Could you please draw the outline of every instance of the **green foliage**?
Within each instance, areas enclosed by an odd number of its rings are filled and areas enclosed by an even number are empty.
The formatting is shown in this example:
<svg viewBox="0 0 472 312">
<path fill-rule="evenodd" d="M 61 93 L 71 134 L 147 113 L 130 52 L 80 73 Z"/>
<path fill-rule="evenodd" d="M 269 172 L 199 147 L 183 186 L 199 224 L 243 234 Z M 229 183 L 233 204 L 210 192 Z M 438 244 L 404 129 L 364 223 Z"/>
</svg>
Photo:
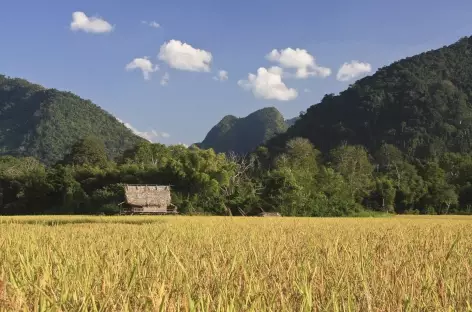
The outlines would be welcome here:
<svg viewBox="0 0 472 312">
<path fill-rule="evenodd" d="M 420 213 L 421 212 L 417 209 L 409 209 L 407 210 L 406 211 L 405 209 L 404 214 L 411 215 L 419 215 Z"/>
<path fill-rule="evenodd" d="M 68 153 L 73 144 L 88 136 L 93 136 L 104 142 L 108 156 L 113 158 L 143 140 L 135 135 L 114 117 L 91 102 L 80 98 L 69 92 L 61 92 L 54 89 L 47 89 L 20 79 L 13 79 L 0 75 L 0 155 L 32 156 L 47 164 L 52 164 L 63 159 L 64 155 Z"/>
<path fill-rule="evenodd" d="M 372 173 L 374 169 L 370 161 L 366 150 L 360 146 L 341 146 L 331 151 L 330 156 L 332 165 L 345 179 L 347 183 L 347 186 L 352 197 L 357 199 L 360 201 L 363 197 L 367 196 L 372 189 L 374 182 Z"/>
<path fill-rule="evenodd" d="M 42 207 L 49 204 L 49 198 L 43 196 L 48 193 L 51 187 L 47 178 L 46 167 L 33 158 L 29 157 L 25 158 L 15 158 L 7 156 L 8 157 L 0 157 L 0 206 L 4 213 L 12 214 L 35 213 L 40 212 Z"/>
<path fill-rule="evenodd" d="M 432 162 L 428 162 L 423 167 L 423 175 L 428 191 L 423 200 L 423 205 L 429 209 L 428 213 L 433 211 L 442 214 L 446 214 L 449 212 L 451 205 L 454 205 L 458 203 L 458 196 L 453 186 L 447 183 L 445 171 L 440 167 L 438 163 Z"/>
<path fill-rule="evenodd" d="M 385 176 L 379 176 L 375 182 L 375 190 L 373 195 L 377 197 L 379 204 L 376 210 L 380 210 L 386 212 L 394 212 L 395 204 L 395 200 L 397 189 L 396 189 L 392 180 Z"/>
<path fill-rule="evenodd" d="M 203 143 L 189 148 L 150 143 L 135 137 L 124 126 L 92 104 L 68 93 L 45 89 L 22 80 L 0 77 L 0 154 L 13 154 L 17 157 L 0 155 L 0 214 L 49 213 L 117 213 L 119 204 L 124 200 L 123 183 L 172 185 L 172 200 L 183 214 L 254 215 L 264 211 L 274 211 L 289 216 L 362 216 L 397 213 L 418 214 L 472 213 L 472 112 L 469 100 L 472 96 L 472 38 L 466 38 L 451 46 L 403 60 L 381 69 L 373 76 L 362 79 L 337 96 L 327 94 L 321 102 L 300 115 L 286 133 L 287 123 L 275 108 L 262 109 L 244 118 L 226 117 L 210 131 Z M 34 155 L 39 160 L 21 155 Z"/>
<path fill-rule="evenodd" d="M 72 146 L 71 151 L 68 155 L 65 156 L 64 163 L 71 165 L 86 165 L 97 166 L 101 167 L 106 165 L 108 160 L 104 144 L 99 140 L 95 138 L 91 137 L 86 138 L 81 140 Z"/>
<path fill-rule="evenodd" d="M 424 159 L 437 157 L 448 151 L 466 153 L 472 152 L 472 110 L 470 102 L 472 95 L 472 37 L 464 38 L 452 45 L 401 60 L 379 70 L 372 76 L 359 80 L 338 95 L 326 95 L 319 104 L 311 106 L 303 116 L 284 134 L 276 137 L 267 144 L 272 148 L 281 147 L 291 138 L 298 137 L 307 138 L 325 154 L 343 143 L 351 145 L 362 145 L 371 153 L 376 152 L 385 143 L 394 145 L 410 158 Z"/>
</svg>

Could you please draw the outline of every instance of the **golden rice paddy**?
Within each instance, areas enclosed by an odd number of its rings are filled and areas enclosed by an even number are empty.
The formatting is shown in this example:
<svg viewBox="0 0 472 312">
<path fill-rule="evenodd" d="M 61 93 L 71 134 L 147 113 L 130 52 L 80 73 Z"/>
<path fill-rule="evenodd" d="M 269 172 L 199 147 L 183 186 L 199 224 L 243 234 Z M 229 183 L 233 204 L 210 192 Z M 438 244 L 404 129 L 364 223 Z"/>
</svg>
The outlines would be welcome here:
<svg viewBox="0 0 472 312">
<path fill-rule="evenodd" d="M 307 218 L 155 217 L 0 217 L 0 311 L 472 311 L 472 218 L 456 216 L 322 219 Z"/>
</svg>

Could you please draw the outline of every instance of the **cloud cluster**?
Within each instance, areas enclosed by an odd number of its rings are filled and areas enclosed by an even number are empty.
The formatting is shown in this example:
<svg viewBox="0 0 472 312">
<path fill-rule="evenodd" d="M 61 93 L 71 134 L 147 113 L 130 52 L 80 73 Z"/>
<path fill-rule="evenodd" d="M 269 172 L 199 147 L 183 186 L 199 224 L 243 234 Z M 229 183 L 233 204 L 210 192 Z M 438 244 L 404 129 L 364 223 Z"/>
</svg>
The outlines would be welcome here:
<svg viewBox="0 0 472 312">
<path fill-rule="evenodd" d="M 219 81 L 227 81 L 229 77 L 228 76 L 228 72 L 224 70 L 220 70 L 218 73 L 218 75 L 213 77 L 214 80 Z"/>
<path fill-rule="evenodd" d="M 118 121 L 122 123 L 125 127 L 132 131 L 135 134 L 149 141 L 150 142 L 155 143 L 160 138 L 169 138 L 170 136 L 168 133 L 164 132 L 159 132 L 153 129 L 149 131 L 142 132 L 137 129 L 130 124 L 125 122 L 120 119 L 115 117 Z"/>
<path fill-rule="evenodd" d="M 195 48 L 188 44 L 177 40 L 171 40 L 162 45 L 158 55 L 158 59 L 168 64 L 172 68 L 185 71 L 204 72 L 209 72 L 213 55 L 207 51 Z M 143 73 L 145 79 L 149 80 L 152 72 L 159 70 L 159 66 L 152 63 L 147 56 L 142 58 L 137 58 L 127 65 L 126 66 L 126 70 L 140 69 Z M 228 71 L 220 70 L 215 78 L 220 81 L 224 81 L 228 79 Z M 169 81 L 169 74 L 165 72 L 160 82 L 162 86 L 166 86 Z"/>
<path fill-rule="evenodd" d="M 142 71 L 145 80 L 149 80 L 150 79 L 151 73 L 155 72 L 159 70 L 159 66 L 157 65 L 153 65 L 151 61 L 150 61 L 148 57 L 145 57 L 141 58 L 136 58 L 128 64 L 126 65 L 125 70 L 130 71 L 138 69 Z"/>
<path fill-rule="evenodd" d="M 274 49 L 269 53 L 265 55 L 266 59 L 278 65 L 267 68 L 261 66 L 255 74 L 249 73 L 247 79 L 238 81 L 239 86 L 252 92 L 255 97 L 270 100 L 289 101 L 298 97 L 298 91 L 286 85 L 284 80 L 288 78 L 306 79 L 310 77 L 318 77 L 325 78 L 333 74 L 331 69 L 317 64 L 316 58 L 305 49 L 287 47 L 283 49 Z M 184 71 L 199 72 L 210 72 L 213 59 L 212 53 L 208 51 L 194 47 L 188 43 L 173 39 L 161 45 L 157 58 L 171 68 Z M 89 17 L 83 12 L 73 12 L 70 28 L 74 31 L 82 31 L 90 33 L 105 33 L 113 31 L 114 27 L 101 17 Z M 336 76 L 337 80 L 343 82 L 357 78 L 372 71 L 372 66 L 368 63 L 353 60 L 349 63 L 344 63 L 339 69 Z M 147 57 L 134 58 L 125 68 L 127 71 L 140 70 L 145 80 L 151 79 L 151 74 L 159 70 L 159 66 L 155 64 Z M 153 130 L 148 132 L 140 132 L 125 122 L 127 127 L 137 134 L 150 140 L 160 137 L 166 137 L 167 133 L 159 133 Z M 226 81 L 229 79 L 227 70 L 218 70 L 212 78 L 216 81 Z M 160 84 L 164 86 L 168 85 L 170 77 L 168 71 L 161 77 Z M 155 21 L 142 21 L 142 24 L 155 28 L 161 28 L 160 24 Z M 307 93 L 312 91 L 306 87 L 303 91 Z"/>
<path fill-rule="evenodd" d="M 262 67 L 258 69 L 257 74 L 250 73 L 247 80 L 239 80 L 238 85 L 247 90 L 251 90 L 255 97 L 269 100 L 272 99 L 282 101 L 287 101 L 295 99 L 298 95 L 298 91 L 292 88 L 288 88 L 282 80 L 283 69 L 276 66 L 268 69 Z"/>
<path fill-rule="evenodd" d="M 296 69 L 295 78 L 301 79 L 305 79 L 312 76 L 316 76 L 324 78 L 331 75 L 331 69 L 317 65 L 315 59 L 307 50 L 303 49 L 299 49 L 285 48 L 287 49 L 279 50 L 273 49 L 270 53 L 266 55 L 266 59 L 273 62 L 277 62 L 281 67 L 288 69 Z"/>
<path fill-rule="evenodd" d="M 171 67 L 179 70 L 201 72 L 209 72 L 213 55 L 210 52 L 200 49 L 195 48 L 188 44 L 177 40 L 171 40 L 165 43 L 160 47 L 160 51 L 158 56 L 160 60 L 166 62 Z"/>
<path fill-rule="evenodd" d="M 316 62 L 315 57 L 306 50 L 298 48 L 294 49 L 288 48 L 279 50 L 274 49 L 264 57 L 271 62 L 278 63 L 279 66 L 275 66 L 268 69 L 262 67 L 258 69 L 257 74 L 250 73 L 247 80 L 241 80 L 237 83 L 246 90 L 252 90 L 253 94 L 258 98 L 268 99 L 273 99 L 281 101 L 287 101 L 292 100 L 298 97 L 298 92 L 295 88 L 290 88 L 284 83 L 283 78 L 290 78 L 305 79 L 314 76 L 325 78 L 331 75 L 332 72 L 330 68 L 319 66 Z M 294 74 L 285 70 L 295 70 Z M 306 88 L 304 92 L 310 92 Z"/>
<path fill-rule="evenodd" d="M 344 63 L 340 68 L 337 74 L 337 80 L 343 82 L 351 80 L 371 72 L 372 70 L 371 64 L 357 61 L 354 60 L 349 63 Z"/>
<path fill-rule="evenodd" d="M 146 25 L 153 28 L 160 28 L 161 26 L 160 24 L 155 21 L 149 21 L 151 22 L 146 21 L 142 21 L 142 24 Z"/>
<path fill-rule="evenodd" d="M 70 29 L 74 31 L 78 31 L 80 30 L 89 33 L 97 33 L 95 34 L 103 33 L 107 33 L 113 31 L 113 26 L 105 20 L 99 17 L 89 17 L 83 12 L 77 12 L 72 13 L 72 21 L 70 25 Z"/>
</svg>

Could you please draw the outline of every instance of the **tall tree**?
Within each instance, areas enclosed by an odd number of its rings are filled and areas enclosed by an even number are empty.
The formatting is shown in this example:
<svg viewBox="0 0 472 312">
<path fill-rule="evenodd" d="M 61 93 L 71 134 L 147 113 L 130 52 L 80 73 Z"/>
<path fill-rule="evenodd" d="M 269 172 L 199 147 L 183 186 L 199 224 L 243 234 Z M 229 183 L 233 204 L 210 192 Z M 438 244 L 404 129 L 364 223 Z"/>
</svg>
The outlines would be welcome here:
<svg viewBox="0 0 472 312">
<path fill-rule="evenodd" d="M 360 146 L 355 146 L 343 145 L 331 151 L 330 156 L 332 167 L 346 179 L 348 189 L 352 197 L 357 199 L 359 201 L 364 197 L 368 195 L 373 188 L 374 184 L 373 175 L 374 168 L 369 159 L 368 153 L 364 147 Z"/>
<path fill-rule="evenodd" d="M 108 160 L 105 148 L 104 143 L 98 139 L 93 137 L 86 137 L 78 142 L 72 146 L 71 152 L 65 157 L 63 163 L 67 164 L 76 165 L 86 165 L 102 167 L 107 165 Z"/>
</svg>

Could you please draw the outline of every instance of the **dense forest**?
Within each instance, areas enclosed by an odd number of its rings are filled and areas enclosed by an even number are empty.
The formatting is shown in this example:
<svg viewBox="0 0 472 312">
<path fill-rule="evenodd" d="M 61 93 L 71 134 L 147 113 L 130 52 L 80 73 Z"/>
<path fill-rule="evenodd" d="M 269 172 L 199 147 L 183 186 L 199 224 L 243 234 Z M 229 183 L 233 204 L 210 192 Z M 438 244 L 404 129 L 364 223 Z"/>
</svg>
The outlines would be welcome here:
<svg viewBox="0 0 472 312">
<path fill-rule="evenodd" d="M 273 158 L 265 147 L 260 147 L 251 155 L 243 157 L 232 154 L 215 153 L 212 149 L 204 150 L 195 146 L 188 148 L 180 145 L 172 146 L 143 142 L 128 150 L 115 161 L 109 160 L 103 143 L 95 138 L 88 137 L 76 143 L 64 159 L 52 166 L 45 166 L 33 157 L 0 156 L 0 214 L 26 214 L 59 213 L 70 214 L 115 213 L 119 211 L 118 204 L 124 200 L 123 183 L 173 185 L 173 202 L 183 214 L 250 215 L 266 211 L 274 211 L 293 216 L 339 216 L 378 212 L 445 214 L 450 213 L 470 213 L 472 205 L 472 156 L 463 154 L 447 153 L 435 161 L 409 163 L 403 152 L 391 145 L 383 145 L 373 157 L 361 146 L 342 145 L 323 155 L 305 138 L 295 138 L 288 141 L 282 153 Z"/>
<path fill-rule="evenodd" d="M 108 157 L 116 157 L 142 140 L 135 135 L 114 117 L 91 102 L 80 98 L 69 92 L 63 92 L 53 89 L 47 89 L 41 86 L 33 84 L 21 79 L 13 79 L 0 75 L 0 155 L 32 156 L 47 164 L 52 164 L 62 159 L 74 143 L 90 134 L 104 141 Z"/>
<path fill-rule="evenodd" d="M 283 148 L 289 138 L 303 137 L 308 139 L 324 153 L 341 144 L 362 145 L 372 154 L 384 144 L 396 145 L 409 159 L 435 159 L 447 152 L 464 153 L 472 153 L 472 37 L 462 39 L 452 45 L 401 60 L 379 70 L 373 75 L 359 80 L 338 95 L 327 94 L 319 104 L 311 106 L 303 116 L 286 133 L 275 138 L 268 144 L 272 149 Z"/>
<path fill-rule="evenodd" d="M 240 118 L 230 115 L 225 116 L 220 122 L 211 129 L 205 138 L 202 143 L 196 144 L 201 148 L 211 148 L 218 152 L 228 153 L 233 152 L 239 154 L 246 154 L 252 152 L 259 146 L 277 135 L 285 132 L 290 126 L 294 124 L 298 117 L 286 120 L 278 110 L 274 107 L 268 107 L 256 111 L 245 117 Z"/>
<path fill-rule="evenodd" d="M 60 213 L 116 213 L 123 198 L 123 183 L 138 183 L 172 185 L 174 202 L 184 214 L 251 215 L 266 211 L 275 211 L 292 216 L 340 216 L 382 213 L 447 214 L 453 213 L 472 214 L 472 102 L 472 38 L 465 38 L 450 46 L 402 60 L 380 70 L 372 76 L 360 80 L 338 95 L 326 95 L 320 103 L 309 108 L 291 127 L 275 109 L 264 109 L 245 118 L 226 117 L 207 135 L 206 143 L 189 147 L 152 144 L 142 140 L 110 156 L 110 137 L 84 136 L 67 149 L 54 151 L 54 157 L 42 158 L 42 154 L 24 157 L 37 140 L 26 140 L 27 145 L 20 144 L 15 156 L 0 156 L 0 214 Z M 5 100 L 0 116 L 0 142 L 5 154 L 11 150 L 13 131 L 28 139 L 28 122 L 8 124 L 7 111 L 20 105 L 42 108 L 27 111 L 26 116 L 41 115 L 43 105 L 53 115 L 56 107 L 64 107 L 32 98 L 48 92 L 36 86 L 29 86 L 30 93 L 12 92 L 4 83 L 2 94 L 17 94 Z M 123 141 L 116 141 L 117 146 L 124 147 Z M 213 148 L 207 149 L 211 140 Z"/>
</svg>

